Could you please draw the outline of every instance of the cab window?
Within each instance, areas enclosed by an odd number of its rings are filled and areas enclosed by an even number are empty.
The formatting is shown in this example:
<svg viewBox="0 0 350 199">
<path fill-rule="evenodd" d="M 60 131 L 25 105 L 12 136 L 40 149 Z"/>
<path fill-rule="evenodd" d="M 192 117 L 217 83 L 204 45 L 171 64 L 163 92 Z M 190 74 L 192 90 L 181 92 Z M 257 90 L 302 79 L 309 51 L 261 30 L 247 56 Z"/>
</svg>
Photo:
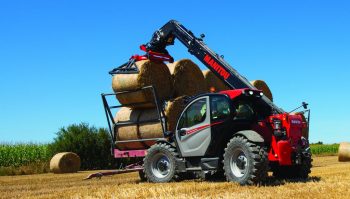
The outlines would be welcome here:
<svg viewBox="0 0 350 199">
<path fill-rule="evenodd" d="M 241 101 L 237 103 L 236 108 L 236 117 L 235 115 L 234 120 L 250 120 L 254 119 L 255 113 L 254 109 L 253 109 L 251 104 L 247 102 Z"/>
<path fill-rule="evenodd" d="M 214 120 L 220 120 L 225 119 L 229 117 L 231 112 L 230 107 L 230 102 L 228 98 L 224 96 L 212 96 L 211 99 L 211 119 Z"/>
<path fill-rule="evenodd" d="M 178 129 L 184 128 L 188 128 L 201 123 L 206 120 L 207 105 L 205 97 L 204 99 L 200 99 L 189 106 L 185 111 L 181 117 L 179 122 L 179 126 Z"/>
</svg>

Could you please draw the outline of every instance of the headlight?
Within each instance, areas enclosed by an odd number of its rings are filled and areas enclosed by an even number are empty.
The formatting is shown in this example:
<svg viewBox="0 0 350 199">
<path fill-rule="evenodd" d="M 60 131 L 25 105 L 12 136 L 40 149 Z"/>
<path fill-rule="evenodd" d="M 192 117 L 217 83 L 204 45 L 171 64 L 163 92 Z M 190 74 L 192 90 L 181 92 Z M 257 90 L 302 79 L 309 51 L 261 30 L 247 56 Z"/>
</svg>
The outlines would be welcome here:
<svg viewBox="0 0 350 199">
<path fill-rule="evenodd" d="M 273 122 L 273 126 L 274 130 L 278 130 L 281 129 L 281 120 L 277 119 L 276 118 Z"/>
</svg>

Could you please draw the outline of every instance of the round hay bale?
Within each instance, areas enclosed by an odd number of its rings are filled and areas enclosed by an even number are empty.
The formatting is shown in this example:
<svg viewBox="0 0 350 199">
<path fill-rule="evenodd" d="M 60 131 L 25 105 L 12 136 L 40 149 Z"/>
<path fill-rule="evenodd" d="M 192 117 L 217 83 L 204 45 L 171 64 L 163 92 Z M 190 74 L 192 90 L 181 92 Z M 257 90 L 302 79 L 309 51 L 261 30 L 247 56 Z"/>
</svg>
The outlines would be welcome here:
<svg viewBox="0 0 350 199">
<path fill-rule="evenodd" d="M 348 142 L 343 142 L 341 143 L 340 143 L 338 151 L 338 158 L 339 162 L 345 162 L 350 161 L 350 143 Z"/>
<path fill-rule="evenodd" d="M 63 153 L 58 153 L 55 155 L 53 157 L 50 162 L 50 171 L 54 173 L 72 173 L 76 172 L 80 169 L 81 163 L 80 157 L 76 154 L 72 152 L 61 152 Z"/>
<path fill-rule="evenodd" d="M 177 122 L 180 115 L 185 107 L 185 100 L 186 96 L 181 96 L 179 97 L 178 97 L 169 101 L 166 106 L 165 110 L 165 114 L 167 117 L 168 130 L 174 132 L 176 127 Z"/>
<path fill-rule="evenodd" d="M 147 120 L 153 120 L 158 119 L 158 114 L 156 108 L 148 109 L 133 109 L 126 107 L 122 107 L 117 113 L 115 119 L 116 122 L 143 122 L 147 123 L 134 124 L 117 127 L 115 130 L 115 135 L 118 141 L 122 141 L 142 139 L 153 138 L 159 138 L 163 137 L 162 126 L 160 122 L 147 122 Z M 142 142 L 118 143 L 118 147 L 121 149 L 142 149 L 147 148 L 155 143 L 154 141 L 148 141 L 146 142 Z"/>
<path fill-rule="evenodd" d="M 219 92 L 225 90 L 230 90 L 230 88 L 221 80 L 211 71 L 209 70 L 205 70 L 201 72 L 203 73 L 206 83 L 207 87 L 207 91 L 212 92 Z"/>
<path fill-rule="evenodd" d="M 308 139 L 309 139 L 309 126 L 306 126 L 308 127 L 302 129 L 302 136 Z M 301 112 L 294 112 L 296 113 L 291 113 L 295 115 L 300 115 L 302 118 L 302 122 L 307 124 L 307 121 L 303 113 Z"/>
<path fill-rule="evenodd" d="M 273 101 L 273 97 L 272 93 L 270 89 L 266 83 L 265 81 L 261 80 L 254 80 L 249 82 L 251 83 L 251 84 L 259 90 L 261 90 L 265 96 L 271 100 L 272 101 Z"/>
<path fill-rule="evenodd" d="M 201 70 L 199 68 L 195 63 L 188 59 L 183 59 L 177 61 L 173 63 L 168 64 L 169 69 L 172 76 L 173 82 L 174 93 L 174 97 L 184 96 L 185 95 L 189 96 L 196 95 L 198 94 L 207 92 L 207 88 L 204 77 Z"/>
<path fill-rule="evenodd" d="M 172 90 L 172 81 L 170 72 L 168 68 L 164 63 L 160 63 L 152 62 L 149 60 L 143 60 L 135 63 L 136 67 L 139 69 L 139 73 L 135 74 L 117 74 L 113 76 L 112 83 L 112 87 L 115 92 L 128 91 L 134 91 L 143 87 L 152 85 L 156 90 L 158 96 L 160 100 L 165 100 L 171 98 Z M 117 95 L 117 98 L 121 104 L 125 104 L 145 102 L 149 101 L 153 102 L 154 100 L 152 92 L 147 90 L 148 91 L 140 91 L 131 93 L 121 94 Z M 154 107 L 153 103 L 142 105 L 138 105 L 138 107 Z"/>
</svg>

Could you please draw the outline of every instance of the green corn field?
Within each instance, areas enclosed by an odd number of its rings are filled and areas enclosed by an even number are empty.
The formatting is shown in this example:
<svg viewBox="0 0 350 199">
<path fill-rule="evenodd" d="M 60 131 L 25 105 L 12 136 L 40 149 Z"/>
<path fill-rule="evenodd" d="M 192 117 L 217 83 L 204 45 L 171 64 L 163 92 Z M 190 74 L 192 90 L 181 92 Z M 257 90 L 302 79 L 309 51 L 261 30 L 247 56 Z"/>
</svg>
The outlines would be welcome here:
<svg viewBox="0 0 350 199">
<path fill-rule="evenodd" d="M 336 155 L 338 152 L 339 144 L 311 144 L 310 148 L 313 155 Z"/>
<path fill-rule="evenodd" d="M 48 145 L 46 144 L 23 143 L 11 144 L 5 143 L 1 143 L 3 144 L 0 144 L 0 167 L 18 167 L 29 164 L 41 162 L 45 162 L 49 161 L 51 155 L 48 150 Z"/>
</svg>

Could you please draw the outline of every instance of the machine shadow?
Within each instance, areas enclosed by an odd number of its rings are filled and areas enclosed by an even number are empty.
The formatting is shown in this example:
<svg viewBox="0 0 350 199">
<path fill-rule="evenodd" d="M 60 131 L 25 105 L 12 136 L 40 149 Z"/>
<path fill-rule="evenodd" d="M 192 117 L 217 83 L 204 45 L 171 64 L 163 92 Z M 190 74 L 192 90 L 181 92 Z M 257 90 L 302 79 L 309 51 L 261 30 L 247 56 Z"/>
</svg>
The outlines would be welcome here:
<svg viewBox="0 0 350 199">
<path fill-rule="evenodd" d="M 270 178 L 269 176 L 265 182 L 260 184 L 260 186 L 276 186 L 285 185 L 287 183 L 300 183 L 315 182 L 319 182 L 321 179 L 321 177 L 317 176 L 311 176 L 306 179 L 300 178 L 276 178 L 271 176 Z"/>
<path fill-rule="evenodd" d="M 257 185 L 258 186 L 266 186 L 270 187 L 277 186 L 285 185 L 287 183 L 304 183 L 313 182 L 317 182 L 321 181 L 321 177 L 317 176 L 311 176 L 306 179 L 300 178 L 292 178 L 294 179 L 288 178 L 278 178 L 271 176 L 269 176 L 266 180 L 266 181 Z M 219 183 L 221 182 L 225 182 L 225 180 L 223 179 L 218 179 L 212 178 L 214 179 L 207 179 L 203 181 Z"/>
</svg>

